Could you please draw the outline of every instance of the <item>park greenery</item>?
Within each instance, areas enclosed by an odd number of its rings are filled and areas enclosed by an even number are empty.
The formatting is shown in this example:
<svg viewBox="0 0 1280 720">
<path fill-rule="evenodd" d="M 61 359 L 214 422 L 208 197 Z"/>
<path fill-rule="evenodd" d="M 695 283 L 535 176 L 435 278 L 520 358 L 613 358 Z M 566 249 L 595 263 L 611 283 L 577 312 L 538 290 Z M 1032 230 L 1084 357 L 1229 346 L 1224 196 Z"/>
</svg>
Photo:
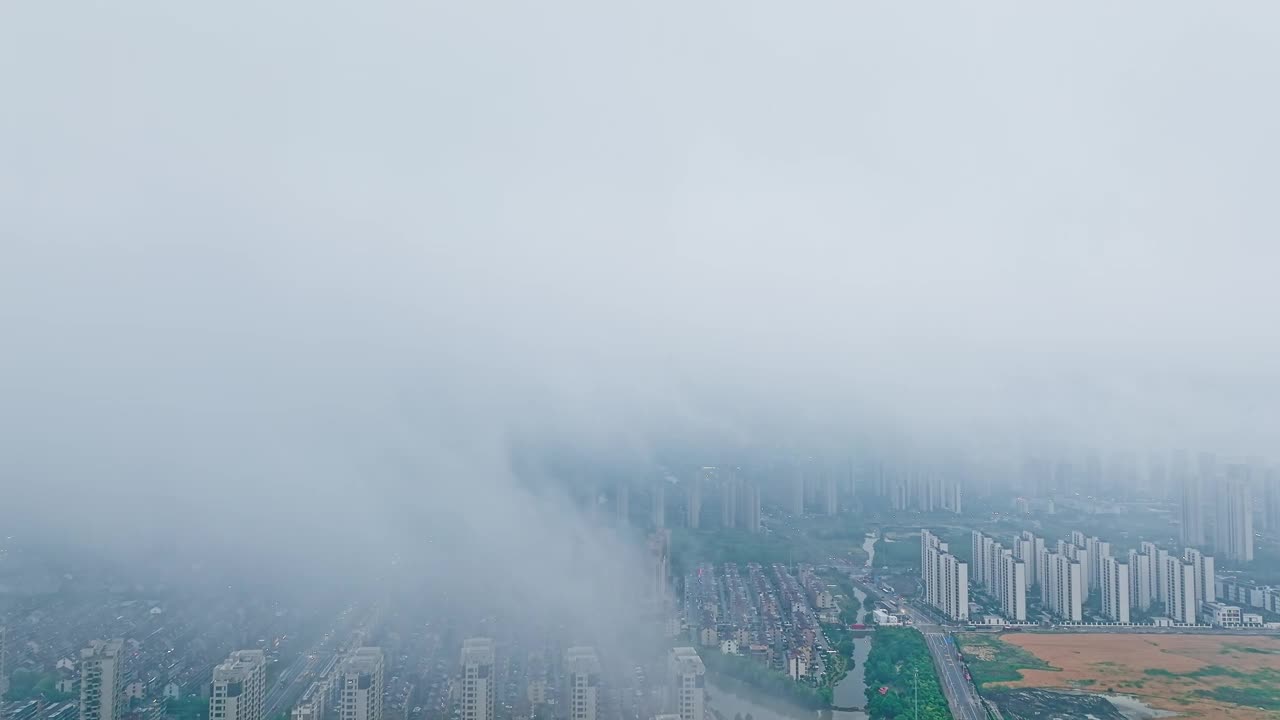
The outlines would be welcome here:
<svg viewBox="0 0 1280 720">
<path fill-rule="evenodd" d="M 918 717 L 924 720 L 947 720 L 952 717 L 938 680 L 927 645 L 922 634 L 913 627 L 878 627 L 864 670 L 866 686 L 867 710 L 873 720 L 907 720 L 916 716 L 918 697 Z M 886 688 L 886 692 L 881 695 L 880 688 Z"/>
<path fill-rule="evenodd" d="M 830 706 L 831 688 L 826 686 L 817 688 L 797 682 L 787 675 L 756 659 L 737 655 L 727 655 L 717 652 L 707 652 L 702 657 L 708 673 L 716 683 L 729 691 L 740 690 L 754 690 L 811 709 L 823 709 Z"/>
<path fill-rule="evenodd" d="M 875 542 L 875 565 L 879 567 L 887 567 L 895 569 L 905 569 L 919 567 L 921 555 L 921 540 L 917 530 L 916 535 L 901 536 L 896 539 L 882 537 Z"/>
</svg>

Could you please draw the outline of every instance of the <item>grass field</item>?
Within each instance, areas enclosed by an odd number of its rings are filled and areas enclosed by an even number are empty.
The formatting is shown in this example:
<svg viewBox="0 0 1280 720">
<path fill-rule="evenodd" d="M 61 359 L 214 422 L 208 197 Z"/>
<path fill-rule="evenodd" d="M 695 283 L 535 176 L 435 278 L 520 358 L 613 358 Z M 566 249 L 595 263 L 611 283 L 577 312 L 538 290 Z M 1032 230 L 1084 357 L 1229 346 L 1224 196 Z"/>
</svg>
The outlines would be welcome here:
<svg viewBox="0 0 1280 720">
<path fill-rule="evenodd" d="M 976 685 L 981 688 L 988 683 L 1001 683 L 1017 681 L 1023 678 L 1021 671 L 1025 669 L 1053 670 L 1049 664 L 1021 647 L 1003 641 L 1000 635 L 981 633 L 966 633 L 956 635 L 957 642 Z"/>
<path fill-rule="evenodd" d="M 960 643 L 976 683 L 988 689 L 1009 687 L 1078 689 L 1137 696 L 1151 706 L 1180 713 L 1183 717 L 1256 720 L 1280 718 L 1280 639 L 1266 637 L 1190 635 L 1059 634 L 1019 633 L 997 636 L 961 635 Z"/>
</svg>

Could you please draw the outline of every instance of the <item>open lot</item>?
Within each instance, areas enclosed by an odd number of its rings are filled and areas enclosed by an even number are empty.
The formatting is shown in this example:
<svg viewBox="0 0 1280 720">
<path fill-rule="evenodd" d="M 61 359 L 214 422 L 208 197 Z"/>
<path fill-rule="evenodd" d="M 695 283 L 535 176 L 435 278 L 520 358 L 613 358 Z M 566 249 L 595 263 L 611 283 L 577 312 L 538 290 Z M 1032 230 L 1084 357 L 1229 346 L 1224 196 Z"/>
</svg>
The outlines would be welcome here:
<svg viewBox="0 0 1280 720">
<path fill-rule="evenodd" d="M 1018 633 L 995 637 L 963 636 L 959 639 L 975 679 L 986 690 L 1002 688 L 1054 688 L 1134 695 L 1153 707 L 1177 712 L 1186 717 L 1215 718 L 1229 717 L 1248 720 L 1280 717 L 1280 639 L 1266 637 L 1185 635 L 1057 634 Z"/>
</svg>

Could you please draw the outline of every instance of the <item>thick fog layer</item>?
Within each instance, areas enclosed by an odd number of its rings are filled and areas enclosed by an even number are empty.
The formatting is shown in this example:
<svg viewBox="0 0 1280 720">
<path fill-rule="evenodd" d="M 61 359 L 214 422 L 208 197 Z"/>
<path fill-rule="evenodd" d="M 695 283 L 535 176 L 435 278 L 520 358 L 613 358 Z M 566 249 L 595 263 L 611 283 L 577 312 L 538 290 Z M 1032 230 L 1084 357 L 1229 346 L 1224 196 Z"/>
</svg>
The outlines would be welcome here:
<svg viewBox="0 0 1280 720">
<path fill-rule="evenodd" d="M 604 542 L 563 479 L 514 470 L 511 444 L 569 447 L 644 469 L 660 444 L 702 436 L 740 447 L 887 438 L 919 448 L 1078 442 L 1266 453 L 1277 429 L 1276 222 L 1278 11 L 1271 3 L 998 3 L 982 6 L 843 3 L 140 3 L 8 3 L 0 13 L 0 505 L 7 522 L 93 545 L 197 548 L 267 569 L 289 558 L 399 552 L 461 571 L 563 577 L 622 555 L 624 542 Z"/>
</svg>

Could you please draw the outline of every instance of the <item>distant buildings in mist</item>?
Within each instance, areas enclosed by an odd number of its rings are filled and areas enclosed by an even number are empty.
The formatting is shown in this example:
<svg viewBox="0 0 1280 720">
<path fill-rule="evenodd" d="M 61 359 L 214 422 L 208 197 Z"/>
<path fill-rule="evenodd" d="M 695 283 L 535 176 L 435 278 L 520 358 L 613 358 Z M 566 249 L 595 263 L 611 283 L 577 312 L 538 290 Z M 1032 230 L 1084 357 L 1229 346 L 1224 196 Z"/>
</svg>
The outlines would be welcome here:
<svg viewBox="0 0 1280 720">
<path fill-rule="evenodd" d="M 728 530 L 755 533 L 763 531 L 768 517 L 886 512 L 907 512 L 964 514 L 974 508 L 1009 507 L 1016 515 L 1053 514 L 1059 512 L 1122 513 L 1135 502 L 1171 506 L 1182 545 L 1213 553 L 1223 562 L 1233 564 L 1252 562 L 1256 548 L 1255 530 L 1280 531 L 1280 471 L 1257 460 L 1222 463 L 1212 454 L 1111 452 L 1087 451 L 1010 458 L 924 455 L 919 458 L 891 460 L 846 453 L 825 454 L 742 452 L 733 461 L 665 467 L 642 480 L 635 477 L 595 486 L 593 504 L 611 509 L 618 528 L 655 529 L 674 527 L 702 531 Z M 1083 580 L 1090 589 L 1101 583 L 1102 563 L 1096 562 Z M 611 513 L 596 513 L 602 523 Z"/>
<path fill-rule="evenodd" d="M 1067 459 L 1050 460 L 1040 457 L 1025 459 L 1019 479 L 1023 495 L 1033 498 L 1054 497 L 1062 507 L 1087 511 L 1097 508 L 1102 499 L 1163 501 L 1176 504 L 1179 533 L 1182 545 L 1210 551 L 1229 563 L 1246 563 L 1254 560 L 1257 529 L 1280 532 L 1280 469 L 1256 458 L 1223 463 L 1214 453 L 1200 453 L 1192 460 L 1186 452 L 1178 451 L 1166 454 L 1153 453 L 1140 463 L 1136 453 L 1113 452 L 1105 463 L 1100 453 L 1090 452 Z M 1076 497 L 1095 498 L 1092 502 L 1075 501 Z M 1019 506 L 1019 511 L 1028 511 L 1032 508 Z"/>
</svg>

